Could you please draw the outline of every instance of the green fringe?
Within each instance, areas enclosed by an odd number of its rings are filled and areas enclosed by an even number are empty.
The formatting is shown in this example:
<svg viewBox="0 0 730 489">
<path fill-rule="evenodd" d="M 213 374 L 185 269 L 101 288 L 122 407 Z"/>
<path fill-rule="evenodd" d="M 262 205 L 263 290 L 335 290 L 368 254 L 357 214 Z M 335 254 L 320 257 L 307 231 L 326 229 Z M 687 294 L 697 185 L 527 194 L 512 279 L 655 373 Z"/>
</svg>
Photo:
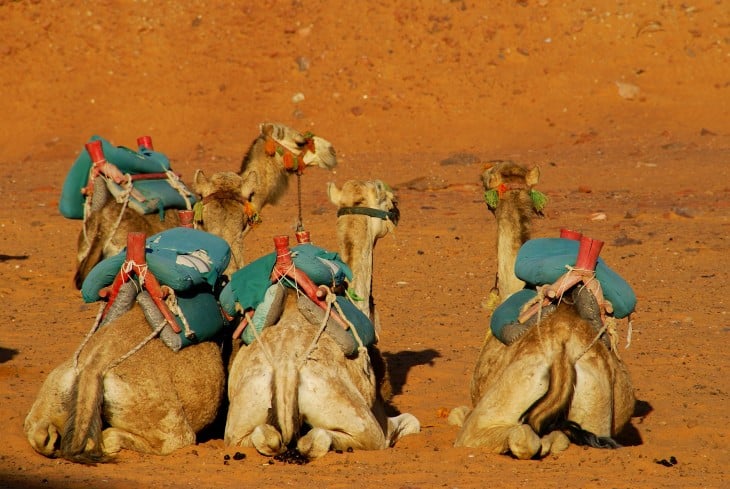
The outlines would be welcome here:
<svg viewBox="0 0 730 489">
<path fill-rule="evenodd" d="M 201 222 L 203 219 L 203 205 L 202 200 L 200 200 L 195 203 L 193 207 L 194 215 L 194 222 Z"/>
<path fill-rule="evenodd" d="M 546 195 L 536 190 L 532 189 L 530 191 L 530 196 L 532 200 L 535 211 L 539 213 L 543 210 L 548 201 L 548 199 Z"/>
<path fill-rule="evenodd" d="M 483 197 L 488 207 L 493 210 L 496 209 L 497 205 L 499 201 L 499 197 L 498 193 L 496 189 L 490 189 L 492 190 L 485 191 Z"/>
</svg>

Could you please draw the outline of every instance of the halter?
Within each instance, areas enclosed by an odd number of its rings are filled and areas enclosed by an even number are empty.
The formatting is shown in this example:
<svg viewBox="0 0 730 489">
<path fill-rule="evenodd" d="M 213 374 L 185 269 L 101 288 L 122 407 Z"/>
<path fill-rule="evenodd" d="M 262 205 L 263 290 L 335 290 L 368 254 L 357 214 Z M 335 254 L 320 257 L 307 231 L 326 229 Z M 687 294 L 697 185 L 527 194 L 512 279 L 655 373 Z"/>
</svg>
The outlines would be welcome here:
<svg viewBox="0 0 730 489">
<path fill-rule="evenodd" d="M 345 207 L 338 209 L 337 216 L 338 217 L 345 215 L 363 215 L 384 220 L 389 220 L 396 224 L 397 224 L 399 218 L 398 213 L 391 211 L 385 211 L 381 209 L 362 207 Z"/>
<path fill-rule="evenodd" d="M 203 211 L 204 205 L 212 201 L 231 200 L 240 203 L 243 207 L 243 211 L 246 217 L 243 228 L 245 229 L 261 222 L 260 216 L 251 202 L 235 192 L 227 191 L 217 191 L 205 197 L 194 205 L 194 221 L 197 226 L 204 226 Z"/>
<path fill-rule="evenodd" d="M 265 151 L 267 155 L 271 157 L 276 155 L 281 156 L 285 170 L 291 173 L 295 173 L 302 176 L 306 166 L 304 159 L 305 155 L 309 152 L 315 155 L 316 151 L 314 140 L 314 135 L 309 132 L 304 135 L 305 140 L 305 144 L 302 148 L 300 154 L 294 154 L 294 152 L 270 136 L 266 136 L 265 141 Z"/>
</svg>

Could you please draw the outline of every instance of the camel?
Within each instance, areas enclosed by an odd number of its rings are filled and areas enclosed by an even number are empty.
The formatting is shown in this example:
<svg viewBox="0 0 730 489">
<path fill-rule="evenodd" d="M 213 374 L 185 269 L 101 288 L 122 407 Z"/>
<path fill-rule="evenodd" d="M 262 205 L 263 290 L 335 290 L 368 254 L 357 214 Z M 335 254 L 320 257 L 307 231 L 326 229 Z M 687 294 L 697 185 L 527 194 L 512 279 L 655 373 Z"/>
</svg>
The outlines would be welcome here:
<svg viewBox="0 0 730 489">
<path fill-rule="evenodd" d="M 550 312 L 537 317 L 535 324 L 522 327 L 508 347 L 488 331 L 477 360 L 470 388 L 473 409 L 462 407 L 452 410 L 448 421 L 461 427 L 454 442 L 456 446 L 481 447 L 495 453 L 510 453 L 518 459 L 531 459 L 562 451 L 572 442 L 605 448 L 614 448 L 618 446 L 613 438 L 629 423 L 635 404 L 635 399 L 629 373 L 616 351 L 597 339 L 599 334 L 590 320 L 584 318 L 578 305 L 562 299 Z M 502 162 L 484 172 L 483 181 L 487 191 L 506 183 L 496 204 L 499 246 L 498 261 L 500 294 L 504 300 L 516 288 L 518 283 L 513 271 L 517 252 L 521 244 L 530 237 L 524 233 L 529 227 L 531 213 L 529 192 L 537 180 L 535 171 L 528 171 L 511 162 Z"/>
<path fill-rule="evenodd" d="M 150 327 L 141 306 L 133 303 L 136 290 L 130 281 L 120 294 L 132 297 L 124 301 L 129 308 L 93 334 L 78 355 L 65 361 L 51 372 L 44 382 L 24 422 L 24 430 L 33 449 L 44 456 L 54 458 L 61 457 L 80 463 L 107 462 L 122 449 L 166 456 L 175 450 L 196 443 L 196 434 L 215 420 L 224 395 L 225 373 L 219 346 L 211 341 L 195 344 L 174 352 L 158 338 L 149 339 Z M 139 301 L 151 299 L 139 297 Z"/>
<path fill-rule="evenodd" d="M 227 272 L 231 273 L 244 265 L 242 238 L 245 230 L 250 230 L 253 223 L 258 222 L 262 207 L 277 202 L 287 189 L 289 175 L 296 173 L 300 175 L 306 166 L 318 166 L 329 170 L 336 166 L 336 154 L 332 144 L 320 137 L 302 133 L 278 123 L 265 123 L 260 126 L 260 134 L 251 144 L 243 159 L 239 181 L 228 172 L 219 172 L 208 179 L 201 170 L 196 172 L 192 189 L 201 199 L 197 209 L 196 227 L 219 235 L 232 245 L 232 259 Z M 90 209 L 78 238 L 77 259 L 74 276 L 74 285 L 79 288 L 92 268 L 103 259 L 118 254 L 126 245 L 127 233 L 134 231 L 150 235 L 181 224 L 177 210 L 167 209 L 162 216 L 155 214 L 139 214 L 112 198 L 102 177 L 94 178 Z M 221 234 L 224 228 L 231 234 Z"/>
<path fill-rule="evenodd" d="M 377 392 L 377 381 L 368 350 L 362 346 L 351 356 L 346 356 L 331 335 L 322 333 L 322 327 L 309 322 L 298 309 L 296 292 L 290 289 L 285 299 L 283 312 L 277 323 L 264 329 L 259 338 L 235 357 L 229 377 L 228 397 L 230 402 L 225 431 L 225 443 L 230 446 L 255 447 L 262 455 L 275 456 L 284 452 L 295 442 L 297 451 L 309 461 L 323 456 L 330 450 L 363 449 L 370 450 L 383 449 L 393 445 L 400 437 L 418 432 L 421 425 L 411 413 L 388 418 Z M 344 258 L 353 271 L 353 287 L 361 297 L 370 297 L 373 251 L 376 241 L 393 229 L 396 210 L 391 191 L 380 181 L 348 181 L 340 190 L 334 183 L 328 186 L 329 199 L 339 208 L 337 227 Z"/>
<path fill-rule="evenodd" d="M 88 336 L 74 356 L 53 370 L 46 379 L 25 421 L 25 431 L 32 447 L 42 455 L 89 463 L 108 461 L 122 448 L 163 455 L 195 442 L 196 434 L 215 419 L 225 391 L 225 372 L 220 346 L 210 341 L 198 343 L 175 352 L 163 343 L 165 329 L 158 331 L 159 338 L 150 335 L 150 324 L 164 324 L 162 313 L 154 313 L 151 296 L 145 291 L 138 293 L 132 282 L 127 282 L 108 313 L 103 326 Z M 209 180 L 201 170 L 194 179 L 205 202 L 202 214 L 206 225 L 225 238 L 241 241 L 242 225 L 249 226 L 251 221 L 243 221 L 251 193 L 258 183 L 256 173 L 249 173 L 245 179 L 234 172 L 216 173 Z M 132 220 L 122 221 L 130 226 L 144 216 L 131 212 Z M 101 213 L 92 213 L 92 222 L 99 217 Z"/>
</svg>

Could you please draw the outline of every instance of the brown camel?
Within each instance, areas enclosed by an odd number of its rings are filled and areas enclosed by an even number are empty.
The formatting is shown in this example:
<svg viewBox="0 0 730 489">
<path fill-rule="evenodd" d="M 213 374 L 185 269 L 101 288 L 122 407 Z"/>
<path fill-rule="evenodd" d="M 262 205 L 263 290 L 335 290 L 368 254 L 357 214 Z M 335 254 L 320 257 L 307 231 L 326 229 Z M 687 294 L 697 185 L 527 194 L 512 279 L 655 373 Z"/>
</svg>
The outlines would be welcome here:
<svg viewBox="0 0 730 489">
<path fill-rule="evenodd" d="M 383 449 L 393 445 L 400 437 L 420 431 L 419 421 L 409 413 L 388 418 L 377 392 L 377 381 L 368 349 L 361 345 L 353 355 L 345 355 L 339 344 L 318 325 L 310 323 L 298 309 L 296 292 L 290 291 L 285 299 L 284 310 L 277 323 L 264 329 L 258 339 L 235 357 L 229 378 L 229 409 L 224 438 L 228 445 L 253 447 L 266 456 L 281 454 L 295 439 L 297 450 L 309 460 L 324 456 L 331 449 Z M 376 242 L 394 227 L 395 206 L 392 194 L 381 181 L 362 182 L 352 181 L 345 184 L 341 190 L 334 185 L 328 187 L 330 198 L 338 207 L 338 235 L 354 277 L 353 285 L 362 297 L 370 297 L 373 249 Z M 304 424 L 310 428 L 304 436 L 299 435 Z"/>
<path fill-rule="evenodd" d="M 598 447 L 617 447 L 614 438 L 630 420 L 636 402 L 627 369 L 613 348 L 609 348 L 601 341 L 591 321 L 582 317 L 582 311 L 574 304 L 561 300 L 554 311 L 539 318 L 532 326 L 523 328 L 508 347 L 488 331 L 479 355 L 471 383 L 472 410 L 466 407 L 454 409 L 449 418 L 451 423 L 461 426 L 455 446 L 481 447 L 496 453 L 510 453 L 521 460 L 563 451 L 572 441 Z M 493 189 L 496 181 L 505 185 L 497 202 L 499 252 L 498 279 L 503 300 L 514 291 L 518 280 L 514 275 L 515 257 L 522 243 L 530 237 L 525 234 L 532 213 L 529 191 L 537 179 L 527 180 L 531 172 L 510 162 L 503 162 L 486 171 L 483 177 L 486 191 Z"/>
</svg>

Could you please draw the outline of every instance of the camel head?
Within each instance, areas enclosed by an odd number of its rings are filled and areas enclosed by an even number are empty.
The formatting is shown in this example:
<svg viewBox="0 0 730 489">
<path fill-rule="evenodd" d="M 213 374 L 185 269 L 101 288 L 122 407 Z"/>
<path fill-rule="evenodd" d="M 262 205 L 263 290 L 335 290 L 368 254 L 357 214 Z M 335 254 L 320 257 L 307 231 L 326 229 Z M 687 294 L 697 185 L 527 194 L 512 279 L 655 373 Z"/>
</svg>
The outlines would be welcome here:
<svg viewBox="0 0 730 489">
<path fill-rule="evenodd" d="M 258 178 L 256 172 L 250 172 L 244 177 L 232 172 L 218 172 L 208 178 L 202 170 L 196 170 L 192 187 L 200 199 L 195 206 L 195 224 L 196 228 L 212 233 L 222 238 L 229 243 L 232 253 L 231 263 L 226 271 L 229 275 L 243 265 L 243 237 L 245 232 L 259 220 L 258 211 L 251 203 L 251 199 L 258 185 Z"/>
<path fill-rule="evenodd" d="M 539 167 L 535 166 L 528 168 L 510 161 L 496 161 L 486 167 L 481 176 L 482 183 L 485 191 L 484 197 L 490 211 L 495 212 L 500 201 L 507 196 L 509 192 L 521 193 L 530 198 L 535 211 L 540 214 L 547 198 L 533 188 L 538 183 L 540 175 Z"/>
<path fill-rule="evenodd" d="M 317 166 L 328 170 L 333 168 L 337 165 L 336 152 L 332 144 L 323 138 L 314 135 L 310 133 L 301 133 L 289 127 L 279 123 L 263 123 L 260 127 L 261 136 L 265 138 L 270 138 L 284 150 L 289 151 L 295 157 L 301 157 L 306 166 Z M 282 150 L 277 149 L 278 154 L 282 152 Z"/>
<path fill-rule="evenodd" d="M 369 217 L 368 222 L 374 238 L 380 238 L 393 231 L 399 220 L 400 214 L 394 194 L 390 188 L 380 180 L 367 181 L 351 180 L 343 185 L 341 189 L 333 183 L 329 183 L 327 189 L 329 198 L 338 208 L 338 217 L 345 215 L 359 215 Z"/>
</svg>

